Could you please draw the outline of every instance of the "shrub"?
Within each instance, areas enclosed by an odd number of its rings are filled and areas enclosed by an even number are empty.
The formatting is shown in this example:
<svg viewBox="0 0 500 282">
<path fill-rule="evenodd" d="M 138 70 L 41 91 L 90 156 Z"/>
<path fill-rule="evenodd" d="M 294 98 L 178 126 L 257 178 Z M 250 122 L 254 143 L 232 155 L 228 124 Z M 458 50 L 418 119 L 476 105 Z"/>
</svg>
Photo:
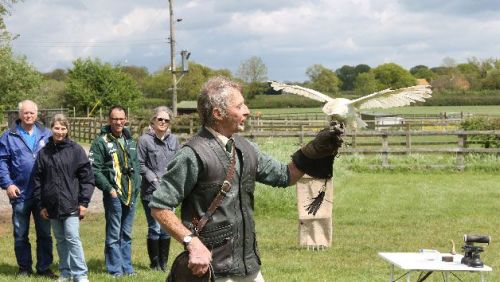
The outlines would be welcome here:
<svg viewBox="0 0 500 282">
<path fill-rule="evenodd" d="M 500 129 L 500 118 L 496 117 L 484 117 L 478 116 L 480 117 L 474 117 L 467 119 L 461 123 L 461 128 L 465 130 L 496 130 Z M 478 142 L 479 143 L 483 144 L 484 148 L 496 148 L 500 147 L 500 136 L 496 135 L 471 135 L 470 139 Z"/>
</svg>

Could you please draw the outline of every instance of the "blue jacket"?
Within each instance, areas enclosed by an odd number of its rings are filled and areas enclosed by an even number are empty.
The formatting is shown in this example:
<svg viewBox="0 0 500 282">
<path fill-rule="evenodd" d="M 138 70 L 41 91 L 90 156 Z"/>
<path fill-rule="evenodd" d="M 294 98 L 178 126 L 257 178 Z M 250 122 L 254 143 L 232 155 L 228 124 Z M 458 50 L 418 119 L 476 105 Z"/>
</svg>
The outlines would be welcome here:
<svg viewBox="0 0 500 282">
<path fill-rule="evenodd" d="M 51 131 L 46 128 L 41 124 L 37 122 L 35 128 L 37 137 L 34 150 L 31 150 L 18 131 L 16 126 L 21 122 L 18 119 L 0 138 L 0 187 L 4 190 L 13 183 L 21 190 L 21 195 L 10 202 L 14 204 L 32 198 L 32 172 L 38 152 L 42 148 L 48 143 L 48 139 L 51 135 Z"/>
</svg>

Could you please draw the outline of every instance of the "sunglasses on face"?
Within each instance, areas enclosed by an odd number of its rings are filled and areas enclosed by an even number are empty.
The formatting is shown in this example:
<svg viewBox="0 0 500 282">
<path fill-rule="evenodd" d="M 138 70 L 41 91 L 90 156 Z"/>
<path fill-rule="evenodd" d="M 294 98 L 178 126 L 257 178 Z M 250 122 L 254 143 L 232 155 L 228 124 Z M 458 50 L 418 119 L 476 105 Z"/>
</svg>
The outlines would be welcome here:
<svg viewBox="0 0 500 282">
<path fill-rule="evenodd" d="M 162 122 L 168 123 L 171 121 L 169 119 L 163 118 L 156 118 L 157 121 Z"/>
</svg>

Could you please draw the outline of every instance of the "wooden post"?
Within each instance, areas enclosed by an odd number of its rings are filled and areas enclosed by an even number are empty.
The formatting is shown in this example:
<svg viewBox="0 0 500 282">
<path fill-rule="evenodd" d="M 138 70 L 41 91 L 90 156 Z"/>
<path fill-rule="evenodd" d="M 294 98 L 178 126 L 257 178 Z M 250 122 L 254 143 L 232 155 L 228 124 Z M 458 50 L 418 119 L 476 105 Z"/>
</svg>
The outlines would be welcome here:
<svg viewBox="0 0 500 282">
<path fill-rule="evenodd" d="M 382 148 L 383 152 L 381 154 L 382 167 L 385 168 L 389 166 L 388 155 L 388 154 L 387 150 L 389 149 L 388 136 L 387 134 L 383 134 L 382 137 Z"/>
<path fill-rule="evenodd" d="M 303 146 L 304 142 L 304 125 L 302 124 L 300 124 L 300 131 L 299 142 L 300 146 Z"/>
<path fill-rule="evenodd" d="M 356 141 L 357 143 L 356 136 L 356 131 L 354 130 L 352 131 L 351 140 L 351 147 L 355 149 L 356 147 Z"/>
<path fill-rule="evenodd" d="M 409 129 L 409 126 L 407 126 L 406 129 L 406 143 L 407 155 L 410 155 L 411 153 L 411 133 Z"/>
<path fill-rule="evenodd" d="M 458 137 L 458 144 L 456 160 L 456 165 L 458 170 L 463 171 L 465 168 L 465 161 L 463 149 L 467 147 L 466 141 L 467 135 L 465 134 L 459 134 Z"/>
<path fill-rule="evenodd" d="M 190 117 L 189 122 L 189 131 L 190 135 L 193 135 L 194 129 L 193 130 L 194 124 L 193 119 L 194 118 Z"/>
</svg>

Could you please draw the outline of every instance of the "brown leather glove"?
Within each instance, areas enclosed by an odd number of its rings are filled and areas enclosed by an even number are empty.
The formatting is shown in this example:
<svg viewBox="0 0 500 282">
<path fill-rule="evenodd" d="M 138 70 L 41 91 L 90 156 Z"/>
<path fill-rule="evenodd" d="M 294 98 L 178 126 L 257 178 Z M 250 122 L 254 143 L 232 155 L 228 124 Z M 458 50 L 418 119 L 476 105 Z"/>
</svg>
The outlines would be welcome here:
<svg viewBox="0 0 500 282">
<path fill-rule="evenodd" d="M 332 177 L 333 171 L 333 162 L 338 150 L 341 146 L 343 142 L 341 136 L 344 132 L 343 124 L 332 123 L 331 126 L 320 131 L 315 138 L 303 147 L 295 152 L 292 156 L 292 160 L 298 169 L 311 176 L 316 178 L 327 179 Z"/>
<path fill-rule="evenodd" d="M 343 141 L 341 136 L 344 132 L 343 124 L 332 123 L 329 127 L 323 129 L 318 133 L 314 139 L 304 146 L 301 149 L 305 156 L 311 159 L 317 159 L 332 155 L 335 151 L 336 153 L 342 145 Z"/>
</svg>

